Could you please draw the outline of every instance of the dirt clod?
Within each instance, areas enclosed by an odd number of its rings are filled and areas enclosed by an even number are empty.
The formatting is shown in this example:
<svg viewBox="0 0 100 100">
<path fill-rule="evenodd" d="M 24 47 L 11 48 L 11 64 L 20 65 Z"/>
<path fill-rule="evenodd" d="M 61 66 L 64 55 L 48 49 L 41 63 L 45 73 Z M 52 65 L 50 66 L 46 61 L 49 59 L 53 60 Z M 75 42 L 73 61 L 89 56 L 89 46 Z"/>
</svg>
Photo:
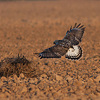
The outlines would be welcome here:
<svg viewBox="0 0 100 100">
<path fill-rule="evenodd" d="M 0 69 L 0 76 L 2 77 L 3 76 L 8 77 L 14 75 L 14 74 L 18 76 L 20 75 L 21 78 L 24 78 L 24 75 L 27 77 L 37 77 L 43 73 L 39 70 L 39 67 L 38 70 L 36 66 L 33 66 L 32 68 L 31 62 L 27 60 L 24 56 L 22 57 L 21 58 L 18 54 L 18 57 L 12 58 L 6 58 L 0 62 L 0 66 L 1 64 Z M 21 74 L 22 72 L 23 74 Z"/>
</svg>

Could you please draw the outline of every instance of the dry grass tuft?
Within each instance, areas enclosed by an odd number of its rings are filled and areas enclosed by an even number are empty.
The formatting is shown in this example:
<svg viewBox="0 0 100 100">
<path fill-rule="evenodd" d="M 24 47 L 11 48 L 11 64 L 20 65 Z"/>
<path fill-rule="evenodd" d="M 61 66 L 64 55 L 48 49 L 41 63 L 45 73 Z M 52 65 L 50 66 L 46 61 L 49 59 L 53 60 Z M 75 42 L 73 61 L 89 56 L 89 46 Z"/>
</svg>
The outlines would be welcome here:
<svg viewBox="0 0 100 100">
<path fill-rule="evenodd" d="M 42 73 L 42 71 L 36 66 L 31 66 L 33 65 L 32 62 L 28 61 L 24 56 L 22 57 L 20 57 L 19 55 L 15 58 L 6 58 L 0 62 L 0 77 L 4 76 L 7 77 L 11 76 L 15 74 L 18 76 L 22 73 L 27 77 L 30 77 L 31 78 L 40 76 Z"/>
</svg>

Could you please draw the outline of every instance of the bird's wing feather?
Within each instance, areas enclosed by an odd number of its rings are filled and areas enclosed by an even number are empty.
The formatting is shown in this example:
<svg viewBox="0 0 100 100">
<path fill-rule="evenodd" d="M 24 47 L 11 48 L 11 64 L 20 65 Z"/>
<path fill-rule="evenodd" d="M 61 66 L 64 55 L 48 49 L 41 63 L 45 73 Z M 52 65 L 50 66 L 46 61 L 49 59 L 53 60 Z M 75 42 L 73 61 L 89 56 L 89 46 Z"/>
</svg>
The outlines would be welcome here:
<svg viewBox="0 0 100 100">
<path fill-rule="evenodd" d="M 76 22 L 73 28 L 70 28 L 69 32 L 68 30 L 65 37 L 64 36 L 64 40 L 69 40 L 70 41 L 72 45 L 78 45 L 79 43 L 80 42 L 81 42 L 82 37 L 85 30 L 85 27 L 82 27 L 85 25 L 79 26 L 82 24 L 77 25 L 77 24 Z"/>
<path fill-rule="evenodd" d="M 59 58 L 64 55 L 65 55 L 69 48 L 70 48 L 70 44 L 65 42 L 66 41 L 61 40 L 63 41 L 59 41 L 61 42 L 59 43 L 58 44 L 53 46 L 49 48 L 44 50 L 43 52 L 39 53 L 39 57 L 44 58 Z"/>
</svg>

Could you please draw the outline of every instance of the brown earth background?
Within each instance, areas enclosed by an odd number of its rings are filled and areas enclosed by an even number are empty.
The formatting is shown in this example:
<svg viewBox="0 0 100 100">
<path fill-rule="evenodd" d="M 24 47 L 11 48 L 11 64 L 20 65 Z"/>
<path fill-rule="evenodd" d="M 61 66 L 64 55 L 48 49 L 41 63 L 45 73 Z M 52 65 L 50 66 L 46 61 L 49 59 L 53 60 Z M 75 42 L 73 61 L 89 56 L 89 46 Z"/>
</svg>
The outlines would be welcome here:
<svg viewBox="0 0 100 100">
<path fill-rule="evenodd" d="M 38 1 L 20 1 L 12 2 L 8 1 L 4 2 L 0 1 L 0 62 L 1 60 L 0 67 L 0 100 L 23 100 L 21 99 L 29 100 L 27 99 L 36 100 L 100 100 L 100 0 L 61 0 L 49 1 L 51 0 L 45 1 Z M 62 39 L 65 35 L 67 30 L 69 30 L 70 26 L 75 24 L 76 22 L 84 24 L 86 28 L 82 41 L 80 45 L 83 51 L 83 55 L 81 59 L 73 61 L 74 60 L 69 60 L 64 57 L 60 59 L 40 59 L 33 53 L 41 52 L 45 49 L 53 45 L 53 41 L 58 39 Z M 13 66 L 12 64 L 12 60 L 17 61 L 15 60 L 19 53 L 20 57 L 25 56 L 27 60 L 32 62 L 28 64 L 18 63 Z M 6 70 L 6 74 L 2 73 Z M 16 66 L 19 66 L 17 71 Z M 15 74 L 18 72 L 20 74 Z M 7 73 L 11 73 L 8 75 Z"/>
</svg>

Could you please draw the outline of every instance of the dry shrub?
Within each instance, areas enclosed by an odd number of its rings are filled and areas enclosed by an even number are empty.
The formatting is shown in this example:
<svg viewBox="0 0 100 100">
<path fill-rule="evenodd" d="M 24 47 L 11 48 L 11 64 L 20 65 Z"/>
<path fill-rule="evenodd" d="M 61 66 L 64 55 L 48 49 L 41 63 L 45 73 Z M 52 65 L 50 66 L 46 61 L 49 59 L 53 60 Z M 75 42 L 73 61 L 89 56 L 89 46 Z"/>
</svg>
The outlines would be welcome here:
<svg viewBox="0 0 100 100">
<path fill-rule="evenodd" d="M 0 62 L 0 77 L 4 76 L 7 77 L 8 77 L 15 74 L 18 76 L 22 73 L 27 77 L 30 77 L 31 78 L 40 76 L 42 73 L 42 72 L 37 66 L 33 66 L 35 65 L 31 63 L 33 62 L 28 61 L 24 56 L 22 57 L 21 58 L 18 54 L 18 57 L 14 58 L 6 58 Z"/>
</svg>

